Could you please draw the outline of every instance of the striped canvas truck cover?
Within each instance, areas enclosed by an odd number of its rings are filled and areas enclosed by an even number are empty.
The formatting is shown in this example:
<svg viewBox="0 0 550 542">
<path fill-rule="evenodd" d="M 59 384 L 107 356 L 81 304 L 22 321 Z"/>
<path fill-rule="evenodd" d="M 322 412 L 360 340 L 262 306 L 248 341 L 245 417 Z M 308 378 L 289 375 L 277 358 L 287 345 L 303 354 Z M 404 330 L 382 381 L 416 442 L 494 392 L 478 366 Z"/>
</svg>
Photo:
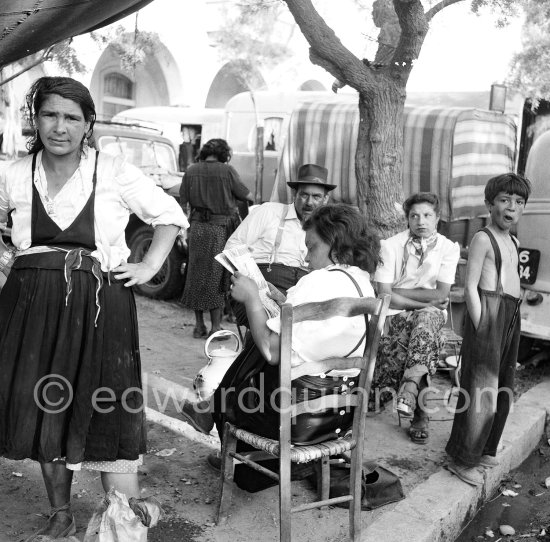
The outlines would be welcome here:
<svg viewBox="0 0 550 542">
<path fill-rule="evenodd" d="M 514 170 L 516 139 L 516 125 L 512 119 L 499 113 L 466 108 L 420 107 L 405 107 L 404 122 L 403 188 L 405 195 L 420 191 L 431 191 L 440 195 L 442 220 L 448 221 L 487 215 L 482 191 L 490 176 Z M 300 164 L 313 163 L 327 167 L 329 171 L 329 181 L 338 186 L 332 193 L 333 200 L 356 204 L 356 181 L 354 164 L 359 118 L 357 103 L 312 102 L 299 105 L 292 114 L 272 193 L 271 201 L 291 202 L 291 191 L 286 182 L 295 179 Z"/>
</svg>

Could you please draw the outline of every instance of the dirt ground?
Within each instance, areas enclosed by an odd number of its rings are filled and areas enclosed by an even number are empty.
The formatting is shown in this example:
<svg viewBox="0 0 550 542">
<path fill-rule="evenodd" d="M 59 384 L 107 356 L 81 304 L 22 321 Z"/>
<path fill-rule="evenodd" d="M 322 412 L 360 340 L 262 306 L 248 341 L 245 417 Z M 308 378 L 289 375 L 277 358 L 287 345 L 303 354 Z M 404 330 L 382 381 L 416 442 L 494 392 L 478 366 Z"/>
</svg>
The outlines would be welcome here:
<svg viewBox="0 0 550 542">
<path fill-rule="evenodd" d="M 155 423 L 148 422 L 149 450 L 139 476 L 143 495 L 153 495 L 162 502 L 166 517 L 148 534 L 150 542 L 204 542 L 278 540 L 277 489 L 273 488 L 253 494 L 235 489 L 233 513 L 226 526 L 215 527 L 214 519 L 218 495 L 218 475 L 206 466 L 206 455 L 216 448 L 216 437 L 193 439 Z M 140 323 L 140 341 L 144 372 L 164 381 L 172 381 L 190 389 L 193 376 L 207 361 L 203 351 L 204 341 L 191 338 L 194 317 L 176 303 L 137 298 Z M 450 430 L 451 418 L 443 408 L 433 416 L 432 430 L 429 443 L 422 448 L 411 443 L 392 412 L 384 411 L 371 415 L 369 422 L 373 437 L 367 447 L 369 459 L 374 459 L 400 476 L 405 493 L 440 468 L 444 461 L 443 448 Z M 44 520 L 38 514 L 49 511 L 38 465 L 30 461 L 11 461 L 0 458 L 0 542 L 14 542 L 23 539 L 40 526 Z M 293 537 L 304 542 L 323 540 L 335 542 L 347 538 L 347 511 L 336 508 L 325 511 L 314 510 L 299 514 L 293 522 Z M 76 473 L 73 483 L 73 507 L 78 526 L 77 536 L 70 539 L 74 542 L 83 539 L 87 523 L 103 494 L 98 474 L 94 472 Z M 550 375 L 550 364 L 518 371 L 518 394 Z M 149 393 L 149 406 L 177 419 L 175 401 L 163 401 L 162 393 L 153 396 Z M 299 499 L 314 496 L 308 482 L 293 482 L 293 493 Z M 388 508 L 363 514 L 365 525 Z M 444 376 L 438 383 L 443 389 L 450 387 Z M 232 325 L 224 323 L 225 327 L 235 329 Z"/>
</svg>

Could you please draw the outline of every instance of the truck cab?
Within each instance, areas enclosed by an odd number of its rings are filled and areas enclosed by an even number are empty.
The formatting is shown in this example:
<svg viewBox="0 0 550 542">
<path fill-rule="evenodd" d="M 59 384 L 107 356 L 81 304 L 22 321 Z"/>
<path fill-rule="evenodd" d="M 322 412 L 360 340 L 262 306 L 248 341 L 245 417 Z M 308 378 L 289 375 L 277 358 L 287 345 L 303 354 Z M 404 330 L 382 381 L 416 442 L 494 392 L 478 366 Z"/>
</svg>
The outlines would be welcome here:
<svg viewBox="0 0 550 542">
<path fill-rule="evenodd" d="M 550 242 L 549 238 L 550 222 L 550 172 L 549 168 L 550 146 L 550 131 L 546 131 L 533 142 L 526 159 L 525 176 L 532 182 L 532 193 L 525 208 L 523 216 L 518 225 L 518 236 L 522 245 L 520 255 L 521 278 L 524 289 L 524 299 L 521 310 L 522 318 L 521 323 L 522 335 L 533 340 L 543 340 L 550 341 Z"/>
</svg>

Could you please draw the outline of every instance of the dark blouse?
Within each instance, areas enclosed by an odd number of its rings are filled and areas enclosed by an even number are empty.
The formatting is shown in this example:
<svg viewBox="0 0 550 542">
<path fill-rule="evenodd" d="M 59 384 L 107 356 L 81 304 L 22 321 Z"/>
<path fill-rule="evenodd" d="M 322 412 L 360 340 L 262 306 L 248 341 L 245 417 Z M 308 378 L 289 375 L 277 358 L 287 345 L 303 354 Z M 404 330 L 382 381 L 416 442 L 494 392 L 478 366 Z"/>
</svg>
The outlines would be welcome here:
<svg viewBox="0 0 550 542">
<path fill-rule="evenodd" d="M 233 167 L 225 163 L 204 161 L 191 165 L 184 176 L 180 189 L 180 195 L 181 205 L 185 207 L 188 202 L 192 209 L 204 209 L 213 214 L 229 215 L 237 213 L 237 205 L 236 200 L 245 200 L 249 190 L 241 181 L 237 172 Z"/>
</svg>

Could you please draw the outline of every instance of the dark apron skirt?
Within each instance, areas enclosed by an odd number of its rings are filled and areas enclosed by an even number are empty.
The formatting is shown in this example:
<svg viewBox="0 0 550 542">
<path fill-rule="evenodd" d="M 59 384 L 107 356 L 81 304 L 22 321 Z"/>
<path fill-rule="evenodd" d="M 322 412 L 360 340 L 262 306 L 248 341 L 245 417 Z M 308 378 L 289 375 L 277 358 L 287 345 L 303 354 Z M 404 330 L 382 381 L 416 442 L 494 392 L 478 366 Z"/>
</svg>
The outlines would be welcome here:
<svg viewBox="0 0 550 542">
<path fill-rule="evenodd" d="M 146 441 L 136 307 L 132 289 L 113 279 L 109 282 L 106 275 L 98 295 L 100 310 L 97 316 L 96 296 L 98 281 L 91 271 L 91 258 L 83 258 L 82 269 L 73 269 L 71 281 L 72 290 L 69 296 L 63 268 L 64 253 L 49 252 L 18 257 L 5 285 L 0 294 L 0 449 L 0 455 L 12 459 L 30 458 L 45 463 L 64 456 L 69 464 L 92 461 L 136 460 L 146 449 Z"/>
</svg>

